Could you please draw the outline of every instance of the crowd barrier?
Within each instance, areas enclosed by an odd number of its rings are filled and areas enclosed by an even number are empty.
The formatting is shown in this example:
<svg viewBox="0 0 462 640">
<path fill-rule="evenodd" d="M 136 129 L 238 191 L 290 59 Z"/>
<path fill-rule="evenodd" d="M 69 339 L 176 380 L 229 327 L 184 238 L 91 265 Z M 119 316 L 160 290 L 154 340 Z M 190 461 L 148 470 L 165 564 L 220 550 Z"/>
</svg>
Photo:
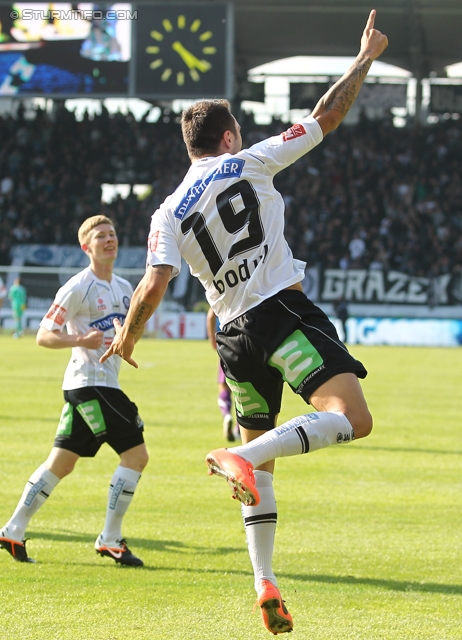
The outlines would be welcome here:
<svg viewBox="0 0 462 640">
<path fill-rule="evenodd" d="M 366 317 L 350 317 L 346 324 L 346 337 L 341 322 L 336 318 L 331 318 L 337 329 L 340 338 L 349 344 L 403 346 L 457 347 L 462 345 L 462 320 L 452 319 L 390 318 Z M 156 312 L 147 322 L 145 334 L 160 339 L 188 339 L 203 340 L 207 339 L 206 324 L 206 314 L 201 312 Z M 44 314 L 44 310 L 26 310 L 23 318 L 26 331 L 36 331 Z M 0 314 L 0 326 L 5 330 L 14 330 L 15 326 L 11 309 L 1 309 Z"/>
</svg>

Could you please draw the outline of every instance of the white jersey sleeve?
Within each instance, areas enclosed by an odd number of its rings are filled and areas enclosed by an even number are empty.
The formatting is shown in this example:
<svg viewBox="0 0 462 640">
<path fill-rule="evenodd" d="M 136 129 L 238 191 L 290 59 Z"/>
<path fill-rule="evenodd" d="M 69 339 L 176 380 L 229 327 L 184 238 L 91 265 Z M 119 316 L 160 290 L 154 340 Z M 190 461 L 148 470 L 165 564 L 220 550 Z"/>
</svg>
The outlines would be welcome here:
<svg viewBox="0 0 462 640">
<path fill-rule="evenodd" d="M 40 323 L 40 326 L 50 331 L 63 330 L 67 322 L 73 319 L 80 309 L 82 301 L 83 293 L 81 288 L 77 289 L 73 286 L 73 279 L 71 278 L 66 284 L 59 289 L 49 310 Z"/>
<path fill-rule="evenodd" d="M 248 149 L 248 153 L 261 160 L 273 175 L 292 164 L 321 142 L 323 138 L 322 130 L 317 120 L 310 116 L 308 116 L 299 123 L 295 124 L 286 131 L 276 136 L 271 137 L 254 145 Z"/>
<path fill-rule="evenodd" d="M 148 240 L 148 251 L 147 266 L 162 265 L 169 265 L 173 267 L 172 274 L 172 278 L 177 276 L 181 269 L 181 256 L 176 237 L 175 232 L 170 223 L 170 219 L 168 213 L 168 198 L 153 215 Z"/>
</svg>

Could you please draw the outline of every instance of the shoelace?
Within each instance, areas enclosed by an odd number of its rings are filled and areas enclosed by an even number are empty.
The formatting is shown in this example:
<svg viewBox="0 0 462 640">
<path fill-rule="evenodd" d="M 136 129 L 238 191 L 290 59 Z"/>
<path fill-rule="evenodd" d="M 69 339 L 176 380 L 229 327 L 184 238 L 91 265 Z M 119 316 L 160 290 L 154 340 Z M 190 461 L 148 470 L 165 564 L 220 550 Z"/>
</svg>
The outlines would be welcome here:
<svg viewBox="0 0 462 640">
<path fill-rule="evenodd" d="M 126 551 L 128 549 L 126 539 L 122 539 L 124 538 L 115 541 L 120 544 L 123 549 L 123 551 Z"/>
</svg>

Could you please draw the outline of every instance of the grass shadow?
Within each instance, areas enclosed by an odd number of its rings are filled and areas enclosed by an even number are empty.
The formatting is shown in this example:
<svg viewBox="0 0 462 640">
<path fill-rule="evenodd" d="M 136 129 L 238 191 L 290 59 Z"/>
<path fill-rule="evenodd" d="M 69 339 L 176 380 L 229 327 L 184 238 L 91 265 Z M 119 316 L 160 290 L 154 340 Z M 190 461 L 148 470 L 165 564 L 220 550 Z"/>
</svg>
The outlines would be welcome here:
<svg viewBox="0 0 462 640">
<path fill-rule="evenodd" d="M 369 446 L 363 446 L 356 444 L 354 446 L 355 449 L 359 449 L 371 451 L 401 452 L 408 453 L 436 454 L 447 455 L 453 455 L 458 456 L 462 455 L 462 451 L 454 450 L 449 451 L 447 450 L 440 450 L 424 449 L 401 447 L 391 447 Z"/>
<path fill-rule="evenodd" d="M 298 580 L 304 582 L 315 582 L 327 584 L 338 584 L 358 586 L 361 585 L 376 588 L 402 592 L 437 593 L 448 595 L 462 595 L 462 584 L 442 584 L 430 582 L 419 582 L 392 580 L 351 576 L 340 576 L 320 575 L 281 573 L 280 575 L 294 580 Z"/>
<path fill-rule="evenodd" d="M 189 545 L 181 541 L 175 540 L 162 540 L 138 538 L 130 536 L 129 541 L 130 547 L 137 548 L 142 548 L 162 552 L 171 552 L 176 553 L 180 551 L 191 552 L 197 555 L 227 555 L 233 553 L 244 551 L 243 547 L 219 547 L 212 549 L 206 547 L 195 545 Z M 64 542 L 89 544 L 93 544 L 98 533 L 88 533 L 63 530 L 60 532 L 51 532 L 35 531 L 32 529 L 27 531 L 27 536 L 31 541 L 38 540 L 47 540 L 57 542 Z"/>
</svg>

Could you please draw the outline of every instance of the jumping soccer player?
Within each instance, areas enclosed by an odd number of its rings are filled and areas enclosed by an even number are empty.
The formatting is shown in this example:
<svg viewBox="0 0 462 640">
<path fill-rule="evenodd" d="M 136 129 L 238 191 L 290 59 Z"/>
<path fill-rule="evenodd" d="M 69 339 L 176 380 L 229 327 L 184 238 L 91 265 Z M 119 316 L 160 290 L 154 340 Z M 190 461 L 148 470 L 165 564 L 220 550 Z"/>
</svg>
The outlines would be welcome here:
<svg viewBox="0 0 462 640">
<path fill-rule="evenodd" d="M 229 104 L 222 100 L 197 102 L 182 114 L 182 132 L 192 165 L 182 183 L 152 216 L 146 273 L 135 291 L 124 327 L 115 321 L 117 334 L 102 361 L 116 353 L 137 367 L 132 355 L 138 333 L 161 301 L 170 279 L 179 273 L 182 255 L 189 264 L 192 274 L 199 278 L 222 328 L 215 337 L 228 384 L 233 392 L 243 445 L 228 449 L 219 449 L 206 456 L 210 472 L 225 477 L 233 490 L 233 496 L 241 500 L 250 557 L 253 565 L 258 602 L 265 627 L 274 634 L 290 632 L 294 623 L 282 600 L 271 565 L 277 514 L 273 485 L 274 458 L 309 452 L 369 435 L 373 423 L 358 379 L 367 376 L 364 366 L 350 355 L 327 316 L 304 295 L 301 284 L 305 265 L 294 259 L 284 236 L 284 201 L 273 185 L 274 175 L 304 155 L 340 124 L 351 107 L 374 60 L 383 52 L 388 43 L 386 36 L 374 29 L 376 10 L 371 11 L 363 34 L 359 53 L 350 69 L 322 97 L 311 114 L 285 132 L 243 150 L 239 125 L 229 111 Z M 297 417 L 276 428 L 284 381 L 318 411 Z"/>
<path fill-rule="evenodd" d="M 121 533 L 122 520 L 129 506 L 148 457 L 143 435 L 143 425 L 136 406 L 120 389 L 118 378 L 121 362 L 120 357 L 101 365 L 99 358 L 109 346 L 114 336 L 113 319 L 124 321 L 132 294 L 130 282 L 112 274 L 118 250 L 118 241 L 112 221 L 102 214 L 88 218 L 81 226 L 78 235 L 82 249 L 90 259 L 90 265 L 70 279 L 57 293 L 53 304 L 41 322 L 37 337 L 37 344 L 52 349 L 72 348 L 72 354 L 65 373 L 63 385 L 65 403 L 57 430 L 54 445 L 47 459 L 29 478 L 21 498 L 11 518 L 0 531 L 0 545 L 19 562 L 35 562 L 27 555 L 24 537 L 30 519 L 44 503 L 61 479 L 72 472 L 79 457 L 94 457 L 103 443 L 107 442 L 120 457 L 120 463 L 114 473 L 110 485 L 104 529 L 95 541 L 95 549 L 101 556 L 107 556 L 124 565 L 141 566 L 144 562 L 131 553 Z"/>
</svg>

